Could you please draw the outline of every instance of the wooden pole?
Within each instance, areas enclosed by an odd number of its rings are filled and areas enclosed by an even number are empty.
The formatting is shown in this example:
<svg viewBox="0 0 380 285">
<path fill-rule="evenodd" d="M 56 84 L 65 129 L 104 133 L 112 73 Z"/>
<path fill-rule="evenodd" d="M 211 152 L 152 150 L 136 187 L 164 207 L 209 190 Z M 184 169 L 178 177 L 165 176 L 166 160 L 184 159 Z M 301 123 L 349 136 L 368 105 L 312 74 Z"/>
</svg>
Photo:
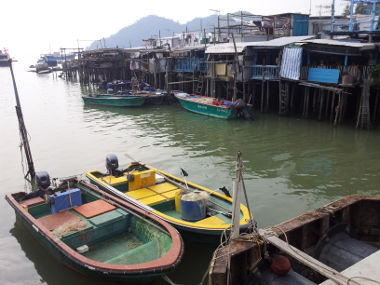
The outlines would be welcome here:
<svg viewBox="0 0 380 285">
<path fill-rule="evenodd" d="M 237 86 L 236 88 L 237 81 L 237 77 L 238 67 L 237 69 L 238 61 L 238 54 L 235 39 L 234 35 L 232 32 L 232 36 L 234 47 L 235 53 L 234 70 L 234 79 L 233 96 L 232 100 L 234 103 L 237 99 Z"/>
<path fill-rule="evenodd" d="M 27 138 L 27 133 L 24 121 L 19 98 L 16 84 L 13 71 L 12 64 L 12 60 L 9 60 L 9 65 L 13 82 L 14 89 L 16 100 L 17 105 L 16 106 L 16 111 L 19 123 L 19 127 L 22 139 L 22 144 L 24 147 L 28 165 L 28 172 L 25 177 L 29 174 L 30 174 L 32 180 L 35 176 L 35 172 L 34 165 L 30 148 L 28 139 Z"/>
</svg>

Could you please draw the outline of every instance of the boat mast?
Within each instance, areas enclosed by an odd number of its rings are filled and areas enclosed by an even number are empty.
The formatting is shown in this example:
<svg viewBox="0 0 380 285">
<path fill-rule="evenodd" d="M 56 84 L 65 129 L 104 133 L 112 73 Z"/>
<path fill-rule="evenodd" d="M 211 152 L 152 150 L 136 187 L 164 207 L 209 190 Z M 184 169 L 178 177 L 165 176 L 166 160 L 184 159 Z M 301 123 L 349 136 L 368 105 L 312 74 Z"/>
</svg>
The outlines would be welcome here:
<svg viewBox="0 0 380 285">
<path fill-rule="evenodd" d="M 242 154 L 239 150 L 237 153 L 236 170 L 236 177 L 233 183 L 233 192 L 232 213 L 232 228 L 231 239 L 235 239 L 239 237 L 240 233 L 239 232 L 240 221 L 239 223 L 240 217 L 240 202 L 241 182 L 241 174 L 243 166 L 242 159 Z"/>
<path fill-rule="evenodd" d="M 12 64 L 12 60 L 10 59 L 9 61 L 9 65 L 13 82 L 16 100 L 17 105 L 15 106 L 18 119 L 19 123 L 19 128 L 22 138 L 22 144 L 24 147 L 25 152 L 28 164 L 28 173 L 25 175 L 25 179 L 28 174 L 30 174 L 32 180 L 35 176 L 35 172 L 34 165 L 30 148 L 28 139 L 27 138 L 27 133 L 26 128 L 25 126 L 22 112 L 19 98 L 16 84 L 13 71 Z"/>
</svg>

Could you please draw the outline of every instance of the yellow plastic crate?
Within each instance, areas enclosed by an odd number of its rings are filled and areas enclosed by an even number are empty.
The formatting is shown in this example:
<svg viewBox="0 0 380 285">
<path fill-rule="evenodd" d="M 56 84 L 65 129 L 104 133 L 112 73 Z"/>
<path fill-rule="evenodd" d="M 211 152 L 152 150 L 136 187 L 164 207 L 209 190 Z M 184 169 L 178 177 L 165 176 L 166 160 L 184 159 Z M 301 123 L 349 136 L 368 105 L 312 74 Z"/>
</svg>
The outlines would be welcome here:
<svg viewBox="0 0 380 285">
<path fill-rule="evenodd" d="M 155 184 L 157 185 L 149 186 L 148 188 L 154 191 L 159 194 L 167 192 L 173 190 L 178 189 L 177 186 L 174 185 L 170 183 L 166 182 L 165 183 Z"/>
</svg>

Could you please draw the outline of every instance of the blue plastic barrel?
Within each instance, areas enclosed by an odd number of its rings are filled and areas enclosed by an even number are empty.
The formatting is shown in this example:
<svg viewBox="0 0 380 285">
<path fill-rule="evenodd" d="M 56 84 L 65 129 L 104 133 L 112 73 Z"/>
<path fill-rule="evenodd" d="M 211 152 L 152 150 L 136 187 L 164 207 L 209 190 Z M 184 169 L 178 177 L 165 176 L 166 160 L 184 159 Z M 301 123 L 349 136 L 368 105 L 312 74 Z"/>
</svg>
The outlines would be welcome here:
<svg viewBox="0 0 380 285">
<path fill-rule="evenodd" d="M 180 205 L 180 214 L 182 219 L 186 221 L 192 221 L 190 222 L 198 221 L 205 218 L 206 216 L 206 206 L 205 199 L 203 198 L 194 201 L 192 200 L 186 200 L 186 195 L 181 196 Z"/>
</svg>

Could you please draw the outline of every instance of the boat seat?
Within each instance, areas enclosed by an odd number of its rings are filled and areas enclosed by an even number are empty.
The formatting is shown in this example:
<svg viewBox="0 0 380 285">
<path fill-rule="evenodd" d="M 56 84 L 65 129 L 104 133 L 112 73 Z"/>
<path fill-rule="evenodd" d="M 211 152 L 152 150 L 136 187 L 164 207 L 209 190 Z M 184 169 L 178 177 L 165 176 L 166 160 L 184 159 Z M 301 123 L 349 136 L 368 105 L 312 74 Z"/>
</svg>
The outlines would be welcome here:
<svg viewBox="0 0 380 285">
<path fill-rule="evenodd" d="M 153 191 L 147 188 L 143 188 L 141 189 L 135 190 L 124 193 L 130 197 L 131 197 L 148 206 L 163 202 L 167 200 L 168 200 L 168 198 Z"/>
<path fill-rule="evenodd" d="M 139 200 L 148 197 L 156 195 L 156 192 L 153 191 L 147 188 L 143 188 L 141 189 L 125 192 L 125 194 L 133 198 Z"/>
<path fill-rule="evenodd" d="M 81 221 L 82 219 L 78 216 L 68 210 L 60 212 L 47 216 L 38 219 L 38 223 L 39 222 L 49 230 L 52 231 L 54 230 L 65 223 L 72 220 Z"/>
<path fill-rule="evenodd" d="M 86 218 L 90 218 L 110 211 L 116 209 L 116 207 L 103 200 L 97 200 L 92 202 L 73 208 L 73 210 L 74 210 L 85 217 Z"/>
<path fill-rule="evenodd" d="M 108 175 L 101 178 L 101 182 L 102 181 L 110 185 L 112 185 L 114 186 L 119 184 L 126 183 L 126 177 L 124 176 L 119 177 L 111 176 Z"/>
<path fill-rule="evenodd" d="M 341 274 L 347 277 L 360 276 L 368 278 L 375 280 L 380 280 L 380 250 L 379 250 L 365 258 L 341 272 Z M 357 278 L 355 278 L 352 280 L 364 285 L 367 284 L 369 285 L 374 283 L 368 280 Z M 329 279 L 319 284 L 322 285 L 336 285 L 337 283 Z"/>
<path fill-rule="evenodd" d="M 174 190 L 173 190 L 166 192 L 162 193 L 161 195 L 165 197 L 170 200 L 175 198 L 176 193 L 180 190 L 177 188 Z"/>
<path fill-rule="evenodd" d="M 45 202 L 43 198 L 39 197 L 34 197 L 36 198 L 32 198 L 30 199 L 24 200 L 18 203 L 22 206 L 26 206 L 29 207 L 41 204 Z"/>
<path fill-rule="evenodd" d="M 109 224 L 118 220 L 120 220 L 124 218 L 124 215 L 121 213 L 116 209 L 116 210 L 109 211 L 105 213 L 98 215 L 88 219 L 92 224 L 98 227 L 102 226 L 103 225 Z"/>
<path fill-rule="evenodd" d="M 167 200 L 167 198 L 161 195 L 157 194 L 156 195 L 149 197 L 141 199 L 139 199 L 140 202 L 144 204 L 149 206 L 157 204 L 163 202 Z"/>
<path fill-rule="evenodd" d="M 158 184 L 151 186 L 148 187 L 149 189 L 154 191 L 159 194 L 161 194 L 170 191 L 178 189 L 177 186 L 174 185 L 170 183 L 166 182 L 164 183 Z"/>
</svg>

